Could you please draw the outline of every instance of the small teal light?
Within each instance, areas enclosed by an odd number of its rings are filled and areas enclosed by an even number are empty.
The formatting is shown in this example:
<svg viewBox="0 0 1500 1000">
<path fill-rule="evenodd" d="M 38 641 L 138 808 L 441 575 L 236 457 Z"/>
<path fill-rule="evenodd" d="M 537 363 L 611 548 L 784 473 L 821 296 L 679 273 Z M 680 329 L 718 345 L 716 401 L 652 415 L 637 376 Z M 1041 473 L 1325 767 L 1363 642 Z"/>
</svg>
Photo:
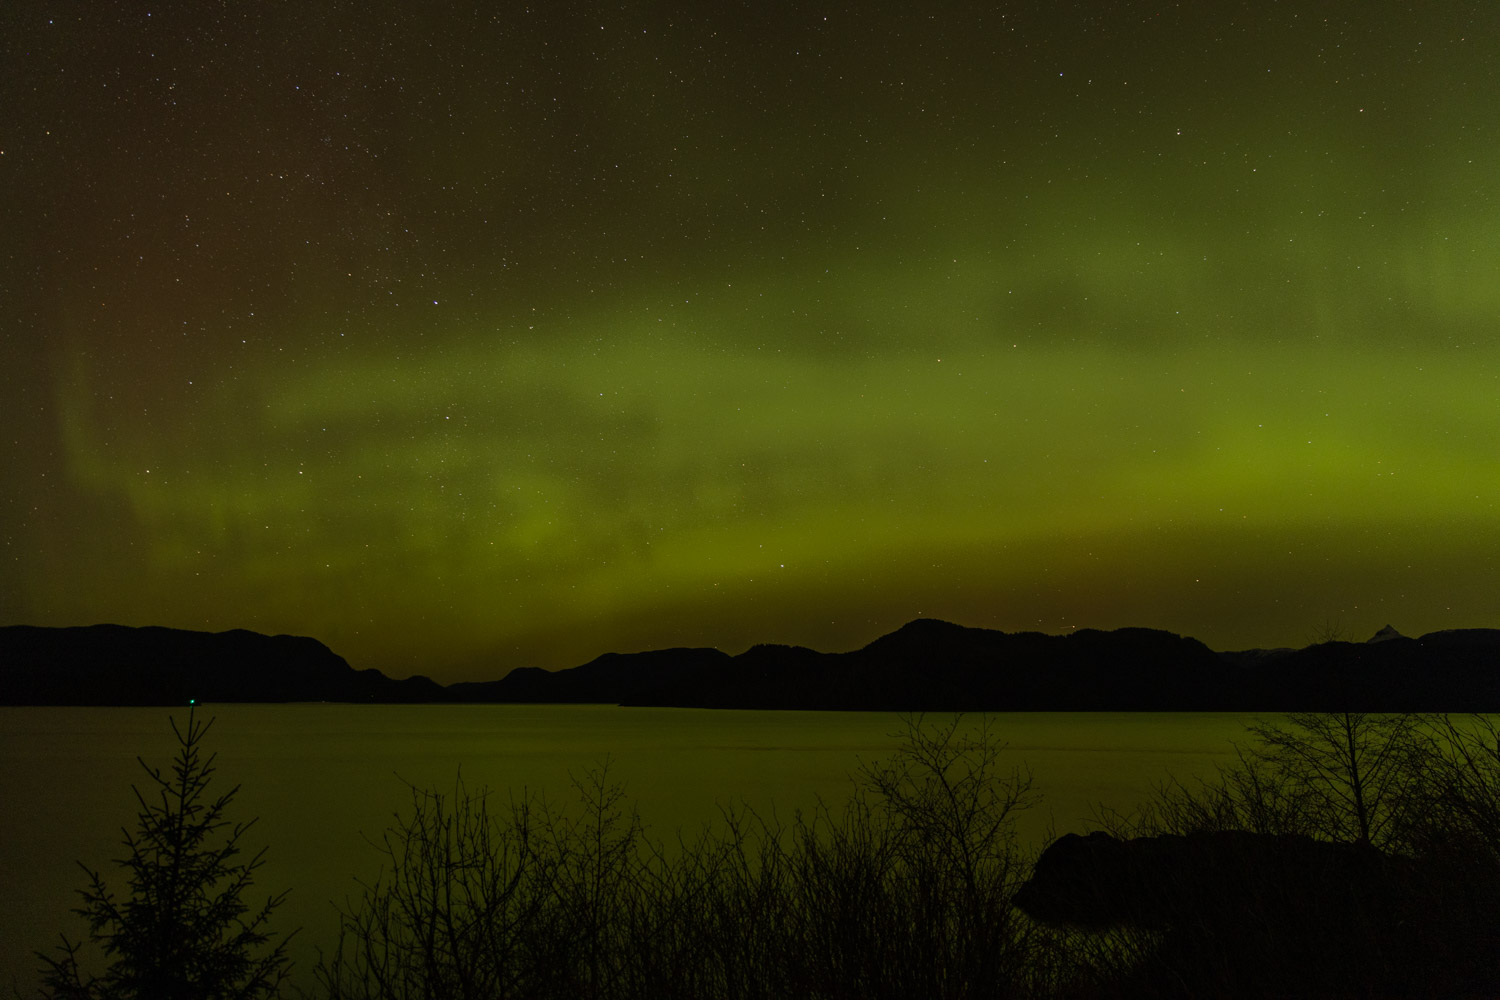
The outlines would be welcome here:
<svg viewBox="0 0 1500 1000">
<path fill-rule="evenodd" d="M 190 706 L 196 704 L 196 699 L 189 698 L 189 702 Z"/>
</svg>

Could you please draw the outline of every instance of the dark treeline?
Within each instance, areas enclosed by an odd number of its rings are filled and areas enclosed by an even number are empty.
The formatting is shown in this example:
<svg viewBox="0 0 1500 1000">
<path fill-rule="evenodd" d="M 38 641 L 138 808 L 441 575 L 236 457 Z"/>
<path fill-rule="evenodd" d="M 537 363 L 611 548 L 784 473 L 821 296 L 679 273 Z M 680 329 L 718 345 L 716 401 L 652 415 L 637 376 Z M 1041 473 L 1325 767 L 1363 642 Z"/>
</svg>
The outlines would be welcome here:
<svg viewBox="0 0 1500 1000">
<path fill-rule="evenodd" d="M 332 998 L 821 998 L 1494 996 L 1500 977 L 1500 734 L 1487 718 L 1307 712 L 1251 728 L 1234 764 L 1197 783 L 1169 783 L 1132 815 L 1100 815 L 1098 832 L 1060 837 L 1038 858 L 1016 841 L 1015 818 L 1039 798 L 1024 767 L 1011 767 L 992 719 L 956 718 L 935 725 L 913 717 L 892 757 L 860 765 L 848 799 L 779 824 L 739 810 L 697 835 L 666 844 L 651 839 L 605 763 L 575 780 L 576 800 L 564 806 L 535 797 L 501 797 L 481 790 L 412 788 L 409 804 L 377 842 L 384 865 L 340 916 L 337 938 L 305 986 L 308 995 Z M 213 758 L 200 755 L 204 727 L 189 719 L 172 769 L 153 772 L 126 861 L 130 897 L 119 898 L 92 872 L 79 909 L 104 960 L 102 972 L 85 971 L 82 947 L 68 940 L 44 958 L 44 996 L 204 998 L 300 995 L 286 981 L 285 941 L 268 930 L 277 901 L 247 902 L 259 858 L 239 859 L 227 811 L 232 795 L 206 796 Z"/>
</svg>

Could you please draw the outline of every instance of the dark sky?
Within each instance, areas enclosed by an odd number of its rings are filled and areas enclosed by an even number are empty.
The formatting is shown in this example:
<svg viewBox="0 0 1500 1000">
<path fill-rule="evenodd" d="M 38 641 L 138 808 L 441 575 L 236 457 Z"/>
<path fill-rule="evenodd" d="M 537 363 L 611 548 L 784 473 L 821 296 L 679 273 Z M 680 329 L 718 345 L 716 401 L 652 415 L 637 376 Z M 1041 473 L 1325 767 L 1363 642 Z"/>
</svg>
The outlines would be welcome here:
<svg viewBox="0 0 1500 1000">
<path fill-rule="evenodd" d="M 774 641 L 850 649 L 921 614 L 1007 630 L 1146 625 L 1195 635 L 1217 648 L 1303 644 L 1330 627 L 1360 639 L 1388 621 L 1405 632 L 1500 623 L 1500 6 L 1491 2 L 818 4 L 79 3 L 31 1 L 0 6 L 0 416 L 4 423 L 0 621 L 56 625 L 110 622 L 314 634 L 359 666 L 456 679 L 497 676 L 513 665 L 570 666 L 610 649 Z"/>
</svg>

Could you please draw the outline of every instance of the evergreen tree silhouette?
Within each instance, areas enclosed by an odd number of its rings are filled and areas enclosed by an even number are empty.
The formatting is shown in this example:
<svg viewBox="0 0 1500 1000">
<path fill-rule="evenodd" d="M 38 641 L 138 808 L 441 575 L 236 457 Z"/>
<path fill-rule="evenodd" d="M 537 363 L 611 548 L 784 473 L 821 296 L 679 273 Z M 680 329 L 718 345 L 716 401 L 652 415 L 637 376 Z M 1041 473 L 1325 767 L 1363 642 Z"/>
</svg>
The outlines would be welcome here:
<svg viewBox="0 0 1500 1000">
<path fill-rule="evenodd" d="M 179 746 L 168 775 L 137 758 L 151 780 L 146 792 L 133 786 L 139 810 L 135 832 L 122 831 L 128 856 L 115 861 L 125 872 L 129 895 L 119 899 L 99 872 L 80 864 L 90 880 L 75 911 L 88 922 L 88 938 L 109 960 L 102 976 L 84 972 L 79 961 L 82 944 L 64 936 L 55 956 L 37 952 L 43 963 L 43 997 L 99 1000 L 213 1000 L 277 996 L 290 968 L 286 953 L 288 937 L 275 944 L 267 923 L 286 893 L 270 897 L 254 911 L 243 899 L 263 861 L 264 850 L 242 860 L 238 841 L 254 822 L 233 823 L 226 817 L 238 785 L 214 799 L 208 794 L 216 754 L 203 755 L 201 744 L 213 721 L 199 723 L 190 709 L 185 728 L 170 720 Z"/>
</svg>

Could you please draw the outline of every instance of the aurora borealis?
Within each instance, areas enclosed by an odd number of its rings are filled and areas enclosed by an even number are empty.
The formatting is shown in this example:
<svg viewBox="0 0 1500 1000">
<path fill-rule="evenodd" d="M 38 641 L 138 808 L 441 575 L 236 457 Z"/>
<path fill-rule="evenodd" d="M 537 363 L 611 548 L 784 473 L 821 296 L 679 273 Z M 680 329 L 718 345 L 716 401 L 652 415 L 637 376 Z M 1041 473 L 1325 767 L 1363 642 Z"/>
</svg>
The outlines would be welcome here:
<svg viewBox="0 0 1500 1000">
<path fill-rule="evenodd" d="M 495 678 L 514 665 L 571 666 L 606 650 L 773 641 L 847 650 L 920 615 L 1009 630 L 1145 625 L 1196 636 L 1218 649 L 1303 644 L 1331 625 L 1358 639 L 1389 622 L 1405 633 L 1500 624 L 1500 8 L 1484 3 L 1184 4 L 633 4 L 34 3 L 0 9 L 1 415 L 5 423 L 0 621 L 52 625 L 104 622 L 313 634 L 356 665 L 450 681 Z"/>
</svg>

